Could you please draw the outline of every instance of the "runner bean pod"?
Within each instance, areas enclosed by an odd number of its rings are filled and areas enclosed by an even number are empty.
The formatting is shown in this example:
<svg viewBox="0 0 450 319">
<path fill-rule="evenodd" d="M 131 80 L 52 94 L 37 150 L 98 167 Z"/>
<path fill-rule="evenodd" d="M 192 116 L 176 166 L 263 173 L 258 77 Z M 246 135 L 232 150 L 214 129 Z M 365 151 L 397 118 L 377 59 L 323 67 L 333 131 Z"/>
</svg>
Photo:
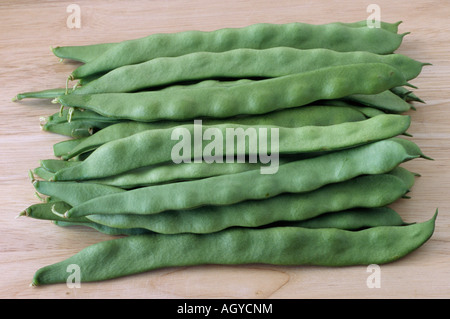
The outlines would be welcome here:
<svg viewBox="0 0 450 319">
<path fill-rule="evenodd" d="M 413 142 L 406 140 L 398 142 L 399 138 L 391 138 L 357 147 L 339 151 L 308 159 L 290 162 L 279 166 L 277 174 L 262 174 L 256 170 L 221 176 L 216 176 L 198 180 L 144 187 L 116 194 L 107 195 L 98 197 L 73 207 L 65 213 L 66 217 L 99 214 L 119 214 L 124 212 L 138 214 L 154 214 L 169 210 L 179 210 L 211 205 L 228 205 L 247 200 L 266 199 L 284 193 L 299 193 L 311 191 L 327 184 L 341 182 L 365 174 L 382 174 L 390 171 L 405 161 L 420 157 L 421 151 Z M 247 187 L 250 180 L 254 187 Z"/>
<path fill-rule="evenodd" d="M 380 55 L 368 52 L 359 51 L 349 52 L 341 52 L 325 49 L 315 49 L 303 50 L 287 47 L 277 47 L 261 50 L 243 48 L 222 52 L 197 52 L 177 57 L 161 57 L 142 63 L 120 67 L 109 72 L 95 80 L 72 91 L 72 94 L 85 94 L 135 92 L 141 90 L 190 81 L 197 81 L 213 79 L 271 78 L 297 73 L 306 72 L 326 67 L 360 63 L 385 63 L 398 69 L 408 81 L 418 76 L 422 69 L 423 63 L 414 60 L 404 55 L 398 54 Z"/>
<path fill-rule="evenodd" d="M 149 130 L 104 144 L 92 152 L 87 159 L 76 165 L 62 169 L 56 172 L 54 177 L 54 181 L 96 179 L 116 175 L 138 168 L 172 161 L 173 150 L 179 141 L 172 138 L 174 131 L 184 129 L 193 137 L 196 129 L 203 134 L 209 127 L 204 125 L 199 128 L 194 124 L 159 130 Z M 410 117 L 405 115 L 396 115 L 384 114 L 361 121 L 344 123 L 326 126 L 310 126 L 291 128 L 274 126 L 278 131 L 278 141 L 275 140 L 276 150 L 271 148 L 271 140 L 267 144 L 267 150 L 281 154 L 313 154 L 319 152 L 329 152 L 356 146 L 396 136 L 406 131 L 410 124 Z M 261 135 L 260 126 L 246 126 L 234 124 L 221 124 L 210 127 L 220 131 L 222 136 L 226 138 L 227 130 L 238 128 L 245 131 L 250 128 L 258 140 Z M 237 144 L 230 150 L 224 142 L 220 149 L 216 149 L 216 155 L 224 161 L 226 156 L 244 155 L 253 154 L 250 150 L 250 143 L 244 143 L 245 151 L 238 155 Z M 180 154 L 180 160 L 191 161 L 194 157 L 196 146 L 197 150 L 202 142 L 201 151 L 211 142 L 204 139 L 197 145 L 192 145 L 193 150 L 188 154 Z"/>
<path fill-rule="evenodd" d="M 309 228 L 315 229 L 320 228 L 336 228 L 346 230 L 358 230 L 380 226 L 397 226 L 408 225 L 396 211 L 388 207 L 375 207 L 373 208 L 358 208 L 342 211 L 328 213 L 306 220 L 294 222 L 286 222 L 276 223 L 268 226 L 291 226 Z"/>
<path fill-rule="evenodd" d="M 392 174 L 375 174 L 377 175 L 360 176 L 341 182 L 327 185 L 305 193 L 283 194 L 262 200 L 249 200 L 231 205 L 217 206 L 207 206 L 184 210 L 166 211 L 162 213 L 145 215 L 130 214 L 125 211 L 121 214 L 93 214 L 85 217 L 94 222 L 116 228 L 144 228 L 150 231 L 167 234 L 172 234 L 188 232 L 197 233 L 209 233 L 232 227 L 258 227 L 278 222 L 292 222 L 311 219 L 326 213 L 358 208 L 378 207 L 388 205 L 405 195 L 409 190 L 411 185 L 407 185 L 402 179 Z"/>
<path fill-rule="evenodd" d="M 119 42 L 114 43 L 99 43 L 87 45 L 71 46 L 58 46 L 52 49 L 53 54 L 62 59 L 68 59 L 77 61 L 85 63 L 90 61 L 96 58 L 104 53 Z M 400 25 L 401 21 L 394 23 L 390 23 L 383 21 L 377 21 L 380 23 L 380 27 L 390 32 L 397 33 L 398 31 L 398 26 Z M 367 21 L 365 20 L 350 23 L 334 22 L 334 24 L 338 24 L 349 27 L 367 27 Z"/>
<path fill-rule="evenodd" d="M 360 121 L 366 119 L 365 112 L 359 108 L 355 107 L 339 106 L 328 106 L 314 105 L 277 111 L 267 114 L 242 117 L 236 117 L 227 119 L 228 123 L 247 125 L 263 125 L 287 127 L 298 127 L 311 125 L 318 126 L 324 126 L 348 122 Z M 99 131 L 82 141 L 61 157 L 66 160 L 85 152 L 93 150 L 106 143 L 111 141 L 130 136 L 134 134 L 149 130 L 173 127 L 183 124 L 190 124 L 186 121 L 180 122 L 166 121 L 146 123 L 131 121 L 122 121 L 107 127 Z M 221 120 L 206 119 L 202 121 L 204 125 L 212 125 L 223 124 Z"/>
<path fill-rule="evenodd" d="M 118 43 L 99 43 L 87 45 L 73 46 L 58 46 L 51 49 L 54 55 L 62 59 L 68 59 L 77 61 L 85 63 L 90 61 L 96 58 L 105 52 L 112 47 Z M 380 27 L 390 32 L 397 33 L 398 31 L 398 26 L 400 25 L 401 21 L 394 23 L 390 23 L 383 21 L 379 21 Z M 349 27 L 367 27 L 367 21 L 365 20 L 350 23 L 334 22 L 334 24 L 338 24 Z"/>
<path fill-rule="evenodd" d="M 375 94 L 406 83 L 403 75 L 396 69 L 385 64 L 375 63 L 366 63 L 323 68 L 308 72 L 290 75 L 227 87 L 210 87 L 199 89 L 184 89 L 176 94 L 170 91 L 155 91 L 132 93 L 111 93 L 76 95 L 71 94 L 60 96 L 55 100 L 63 106 L 88 109 L 106 117 L 118 119 L 126 119 L 145 122 L 161 120 L 182 120 L 197 119 L 202 117 L 225 118 L 245 114 L 262 114 L 281 109 L 303 106 L 322 99 L 338 99 L 353 94 Z"/>
<path fill-rule="evenodd" d="M 356 265 L 383 264 L 396 261 L 422 246 L 433 235 L 437 214 L 437 210 L 433 217 L 426 221 L 406 226 L 384 226 L 374 227 L 359 231 L 351 231 L 332 228 L 311 229 L 300 227 L 270 227 L 262 229 L 233 228 L 210 234 L 178 234 L 174 235 L 154 234 L 131 236 L 103 241 L 87 247 L 71 257 L 58 263 L 42 267 L 35 274 L 32 281 L 33 286 L 66 282 L 68 277 L 67 266 L 74 263 L 80 267 L 82 282 L 88 282 L 105 280 L 144 272 L 165 267 L 190 266 L 208 264 L 241 264 L 258 263 L 276 265 L 317 265 L 334 267 Z"/>
<path fill-rule="evenodd" d="M 394 52 L 401 44 L 405 34 L 401 35 L 379 28 L 361 28 L 349 27 L 338 24 L 332 24 L 315 25 L 295 22 L 284 24 L 277 24 L 261 23 L 239 28 L 225 28 L 208 32 L 195 30 L 161 34 L 153 34 L 143 38 L 124 41 L 113 46 L 99 56 L 74 70 L 69 77 L 73 79 L 83 78 L 98 73 L 107 72 L 121 66 L 141 63 L 159 57 L 173 57 L 201 51 L 214 52 L 222 52 L 240 48 L 264 49 L 274 47 L 291 47 L 300 49 L 323 48 L 339 51 L 367 51 L 379 54 L 389 54 Z"/>
</svg>

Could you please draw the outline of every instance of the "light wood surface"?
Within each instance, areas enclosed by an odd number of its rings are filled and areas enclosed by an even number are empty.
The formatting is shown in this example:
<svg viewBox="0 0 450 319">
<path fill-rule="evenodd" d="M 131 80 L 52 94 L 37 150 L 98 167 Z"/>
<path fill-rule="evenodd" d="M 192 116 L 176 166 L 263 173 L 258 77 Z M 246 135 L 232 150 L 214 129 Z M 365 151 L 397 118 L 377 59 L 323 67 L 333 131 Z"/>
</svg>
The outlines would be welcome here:
<svg viewBox="0 0 450 319">
<path fill-rule="evenodd" d="M 53 158 L 52 145 L 66 138 L 40 131 L 39 118 L 56 112 L 58 107 L 46 101 L 30 100 L 12 104 L 11 98 L 19 92 L 64 86 L 67 75 L 79 64 L 71 62 L 59 63 L 50 51 L 50 46 L 84 44 L 119 41 L 159 32 L 172 32 L 186 30 L 212 30 L 224 27 L 238 27 L 260 22 L 283 23 L 297 21 L 318 24 L 337 21 L 350 22 L 367 19 L 366 7 L 374 1 L 289 1 L 285 0 L 271 1 L 117 1 L 3 1 L 0 5 L 0 56 L 1 102 L 0 129 L 1 150 L 0 169 L 1 174 L 0 253 L 0 297 L 5 298 L 446 298 L 450 297 L 450 216 L 449 188 L 450 184 L 450 91 L 448 87 L 450 71 L 449 5 L 447 1 L 377 1 L 383 20 L 389 22 L 403 21 L 399 32 L 410 32 L 397 52 L 434 65 L 425 67 L 420 77 L 411 82 L 420 88 L 416 92 L 427 104 L 416 104 L 417 111 L 411 113 L 413 123 L 409 131 L 413 139 L 433 161 L 417 159 L 404 166 L 421 174 L 411 192 L 412 199 L 403 199 L 392 205 L 408 222 L 429 220 L 437 207 L 440 212 L 433 237 L 423 246 L 403 259 L 391 264 L 381 266 L 381 288 L 368 288 L 366 281 L 370 274 L 364 266 L 339 268 L 313 267 L 281 267 L 261 265 L 235 266 L 205 266 L 164 269 L 101 283 L 83 283 L 80 288 L 68 288 L 65 284 L 42 287 L 29 287 L 34 272 L 42 266 L 65 259 L 87 246 L 111 237 L 83 228 L 60 229 L 49 222 L 14 217 L 21 211 L 37 201 L 27 174 L 29 169 L 37 167 L 40 159 Z M 73 2 L 81 7 L 81 29 L 69 29 L 66 24 L 68 14 L 65 9 Z"/>
</svg>

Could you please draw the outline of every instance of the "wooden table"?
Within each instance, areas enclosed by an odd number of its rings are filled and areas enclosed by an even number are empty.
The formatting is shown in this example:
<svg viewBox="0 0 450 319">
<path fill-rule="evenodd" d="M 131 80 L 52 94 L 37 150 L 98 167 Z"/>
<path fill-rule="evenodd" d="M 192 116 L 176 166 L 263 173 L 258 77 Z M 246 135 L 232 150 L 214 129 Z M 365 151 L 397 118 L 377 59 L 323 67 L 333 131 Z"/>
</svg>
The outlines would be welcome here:
<svg viewBox="0 0 450 319">
<path fill-rule="evenodd" d="M 1 49 L 0 53 L 1 105 L 0 127 L 1 141 L 1 197 L 0 229 L 2 234 L 0 248 L 0 297 L 6 298 L 366 298 L 450 298 L 450 216 L 449 184 L 450 178 L 450 92 L 448 85 L 450 70 L 449 54 L 450 50 L 449 26 L 450 6 L 444 1 L 377 1 L 383 21 L 393 22 L 401 20 L 400 32 L 410 32 L 397 52 L 434 65 L 425 67 L 420 77 L 411 82 L 420 88 L 415 92 L 428 103 L 416 105 L 418 110 L 411 112 L 412 122 L 410 130 L 412 138 L 433 161 L 417 159 L 404 166 L 422 174 L 411 191 L 411 199 L 403 199 L 392 205 L 406 221 L 424 221 L 432 216 L 437 207 L 440 211 L 434 235 L 424 246 L 397 262 L 381 266 L 381 288 L 368 288 L 367 281 L 369 274 L 367 267 L 328 268 L 324 267 L 281 267 L 260 265 L 238 266 L 206 266 L 165 269 L 100 283 L 82 284 L 81 288 L 68 288 L 65 284 L 42 287 L 29 287 L 34 272 L 42 266 L 65 259 L 87 246 L 111 237 L 80 227 L 62 229 L 48 222 L 15 217 L 28 206 L 37 202 L 27 171 L 37 167 L 40 159 L 53 158 L 52 145 L 65 137 L 40 131 L 39 118 L 56 112 L 59 107 L 46 101 L 30 100 L 12 104 L 11 98 L 19 92 L 64 86 L 67 75 L 79 64 L 72 62 L 59 63 L 50 51 L 50 46 L 84 44 L 119 41 L 159 32 L 173 32 L 192 29 L 212 30 L 224 27 L 238 27 L 260 22 L 283 23 L 297 21 L 318 24 L 336 21 L 350 22 L 367 19 L 369 13 L 365 10 L 372 1 L 290 1 L 286 0 L 270 1 L 129 1 L 76 1 L 81 10 L 81 28 L 68 29 L 66 8 L 73 2 L 59 1 L 23 1 L 3 1 L 0 7 Z"/>
</svg>

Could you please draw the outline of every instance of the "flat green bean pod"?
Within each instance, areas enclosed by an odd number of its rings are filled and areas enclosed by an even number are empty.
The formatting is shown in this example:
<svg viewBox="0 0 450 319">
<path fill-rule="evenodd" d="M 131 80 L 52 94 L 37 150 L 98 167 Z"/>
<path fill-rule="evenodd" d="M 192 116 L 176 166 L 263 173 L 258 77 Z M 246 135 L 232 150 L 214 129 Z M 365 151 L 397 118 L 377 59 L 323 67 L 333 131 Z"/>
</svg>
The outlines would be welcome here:
<svg viewBox="0 0 450 319">
<path fill-rule="evenodd" d="M 52 88 L 54 89 L 49 89 L 38 91 L 33 91 L 20 93 L 15 96 L 12 100 L 15 101 L 31 98 L 48 99 L 55 98 L 66 93 L 66 89 L 64 88 Z M 69 92 L 72 90 L 68 91 Z"/>
<path fill-rule="evenodd" d="M 272 227 L 260 229 L 235 228 L 209 234 L 179 234 L 173 235 L 153 234 L 133 236 L 105 241 L 89 246 L 65 260 L 39 269 L 34 276 L 32 282 L 33 286 L 66 282 L 69 275 L 67 271 L 68 265 L 77 264 L 80 268 L 82 282 L 100 281 L 144 272 L 165 267 L 190 266 L 208 264 L 243 264 L 258 263 L 276 265 L 317 265 L 334 267 L 356 265 L 383 264 L 396 261 L 422 246 L 434 233 L 437 210 L 435 215 L 427 221 L 405 226 L 384 226 L 374 227 L 359 231 L 351 231 L 332 228 L 311 229 L 300 227 Z"/>
<path fill-rule="evenodd" d="M 246 125 L 271 125 L 286 127 L 297 127 L 313 125 L 316 126 L 324 126 L 348 122 L 360 121 L 366 119 L 366 112 L 360 108 L 356 107 L 338 106 L 328 106 L 315 105 L 289 109 L 272 112 L 268 114 L 249 116 L 236 117 L 227 119 L 226 122 L 230 123 Z M 130 136 L 134 134 L 153 129 L 159 129 L 173 127 L 184 124 L 190 124 L 186 121 L 182 122 L 166 121 L 146 123 L 131 121 L 122 121 L 107 127 L 83 140 L 61 157 L 66 160 L 82 153 L 93 150 L 106 143 L 111 141 Z M 222 120 L 206 119 L 202 121 L 204 125 L 212 125 L 223 124 Z"/>
<path fill-rule="evenodd" d="M 64 182 L 56 183 L 58 182 L 40 181 L 37 180 L 32 183 L 38 193 L 52 197 L 57 198 L 61 201 L 71 206 L 79 205 L 79 204 L 91 199 L 102 196 L 126 191 L 120 188 L 111 186 L 92 183 Z"/>
<path fill-rule="evenodd" d="M 226 137 L 228 131 L 235 129 L 254 134 L 256 141 L 260 138 L 267 126 L 246 126 L 234 124 L 224 124 L 198 127 L 194 124 L 159 130 L 149 130 L 104 144 L 92 152 L 87 159 L 76 165 L 62 169 L 56 172 L 54 177 L 56 181 L 97 179 L 115 175 L 142 167 L 174 161 L 173 155 L 174 149 L 179 142 L 174 136 L 180 132 L 186 135 L 192 136 L 204 133 L 209 128 L 216 130 L 216 139 L 219 131 L 222 137 Z M 329 152 L 356 146 L 396 136 L 406 131 L 410 124 L 410 117 L 405 115 L 399 115 L 383 114 L 361 121 L 344 123 L 326 126 L 309 126 L 292 128 L 280 127 L 269 127 L 277 129 L 278 141 L 267 141 L 267 150 L 279 154 L 308 154 L 322 152 Z M 250 143 L 242 143 L 245 149 L 239 150 L 236 142 L 233 148 L 228 147 L 225 142 L 216 149 L 216 161 L 225 161 L 225 158 L 231 156 L 256 155 L 261 158 L 261 150 L 253 151 Z M 210 141 L 204 140 L 198 142 L 197 146 L 189 142 L 192 149 L 188 154 L 179 154 L 179 161 L 190 162 L 195 158 L 196 149 L 204 150 Z"/>
<path fill-rule="evenodd" d="M 385 111 L 391 113 L 403 113 L 409 111 L 412 105 L 389 90 L 387 90 L 380 93 L 374 94 L 354 94 L 343 98 L 344 101 L 356 102 L 356 103 Z"/>
<path fill-rule="evenodd" d="M 51 49 L 54 55 L 62 59 L 68 59 L 86 63 L 87 62 L 91 61 L 104 53 L 119 42 L 115 43 L 100 43 L 87 45 L 69 46 L 58 46 Z M 398 27 L 401 21 L 394 23 L 390 23 L 383 21 L 377 21 L 380 23 L 380 27 L 390 32 L 397 33 L 398 31 Z M 350 23 L 334 22 L 334 24 L 338 24 L 349 27 L 367 27 L 367 21 L 365 20 Z"/>
<path fill-rule="evenodd" d="M 72 91 L 72 94 L 87 94 L 133 92 L 141 90 L 190 81 L 198 81 L 212 79 L 273 78 L 296 73 L 306 72 L 326 67 L 360 63 L 385 63 L 398 69 L 408 81 L 417 77 L 420 73 L 424 64 L 414 60 L 405 55 L 397 54 L 381 55 L 363 51 L 341 52 L 325 49 L 315 49 L 303 50 L 287 47 L 276 47 L 262 50 L 244 48 L 221 52 L 197 52 L 176 57 L 161 57 L 142 63 L 120 67 L 109 72 L 95 80 Z"/>
<path fill-rule="evenodd" d="M 216 118 L 225 118 L 243 114 L 262 114 L 281 109 L 303 106 L 319 100 L 338 99 L 354 94 L 376 94 L 387 90 L 393 87 L 405 84 L 404 76 L 395 68 L 386 64 L 374 63 L 363 63 L 323 68 L 308 72 L 283 76 L 229 87 L 208 87 L 200 89 L 184 89 L 176 94 L 171 91 L 155 91 L 132 93 L 108 93 L 79 95 L 67 94 L 59 97 L 55 100 L 63 106 L 88 109 L 106 117 L 118 119 L 126 119 L 145 122 L 161 120 L 185 120 L 211 117 Z"/>
<path fill-rule="evenodd" d="M 115 43 L 98 43 L 94 44 L 75 46 L 58 46 L 52 49 L 53 54 L 58 57 L 62 59 L 67 59 L 74 60 L 85 63 L 95 59 L 102 54 L 115 45 Z"/>
<path fill-rule="evenodd" d="M 74 138 L 55 143 L 53 146 L 53 150 L 54 156 L 59 157 L 60 157 L 64 156 L 68 154 L 75 148 L 80 144 L 88 138 L 86 137 L 82 137 L 84 138 Z"/>
<path fill-rule="evenodd" d="M 40 126 L 43 131 L 44 131 L 62 135 L 64 136 L 76 138 L 83 138 L 87 137 L 104 128 L 114 123 L 112 122 L 95 121 L 82 120 L 78 120 L 74 121 L 57 123 L 48 122 Z"/>
<path fill-rule="evenodd" d="M 167 234 L 172 234 L 188 232 L 197 233 L 209 233 L 232 227 L 258 227 L 282 221 L 291 222 L 306 220 L 319 216 L 326 213 L 357 208 L 381 207 L 392 203 L 406 194 L 409 190 L 409 186 L 399 177 L 389 174 L 379 174 L 373 175 L 361 176 L 342 182 L 326 185 L 318 189 L 306 193 L 284 194 L 262 200 L 248 200 L 233 205 L 217 206 L 206 206 L 186 210 L 168 211 L 158 214 L 141 215 L 124 213 L 120 214 L 95 214 L 86 216 L 90 221 L 116 228 L 144 228 L 150 231 Z"/>
<path fill-rule="evenodd" d="M 18 215 L 21 216 L 27 216 L 36 219 L 52 221 L 56 225 L 65 227 L 70 226 L 83 226 L 91 228 L 108 235 L 137 235 L 151 233 L 148 230 L 136 228 L 137 229 L 123 228 L 113 228 L 95 223 L 86 218 L 79 218 L 71 219 L 70 221 L 54 213 L 54 212 L 70 206 L 66 203 L 61 201 L 57 201 L 53 202 L 35 204 L 30 206 Z"/>
<path fill-rule="evenodd" d="M 358 208 L 335 212 L 328 213 L 306 220 L 294 222 L 287 222 L 277 223 L 268 226 L 291 226 L 309 228 L 315 229 L 320 228 L 335 228 L 347 230 L 359 230 L 367 228 L 383 226 L 397 226 L 408 225 L 396 211 L 388 207 L 376 207 L 372 208 Z"/>
<path fill-rule="evenodd" d="M 424 101 L 411 91 L 408 89 L 404 87 L 395 87 L 391 89 L 392 92 L 397 95 L 403 99 L 408 102 L 414 101 L 416 102 L 425 103 Z"/>
<path fill-rule="evenodd" d="M 54 176 L 54 173 L 50 171 L 43 167 L 40 166 L 34 169 L 33 168 L 33 173 L 39 177 L 46 181 L 50 181 L 53 180 Z"/>
<path fill-rule="evenodd" d="M 331 153 L 316 157 L 287 163 L 279 166 L 278 171 L 274 174 L 262 174 L 257 170 L 248 171 L 229 175 L 217 176 L 198 180 L 145 187 L 114 194 L 97 197 L 81 204 L 73 207 L 64 214 L 68 217 L 98 214 L 120 214 L 124 213 L 139 214 L 154 214 L 169 210 L 178 210 L 189 209 L 204 206 L 230 205 L 246 200 L 266 199 L 284 193 L 299 193 L 311 191 L 328 184 L 345 181 L 361 175 L 386 173 L 392 170 L 400 164 L 411 159 L 420 157 L 422 153 L 415 143 L 397 138 L 383 140 L 365 145 Z M 249 182 L 254 187 L 247 187 Z"/>
<path fill-rule="evenodd" d="M 209 163 L 205 162 L 195 163 L 196 162 L 176 164 L 170 162 L 152 166 L 139 168 L 116 175 L 99 179 L 92 179 L 88 182 L 123 188 L 124 189 L 130 189 L 147 186 L 164 184 L 167 183 L 193 180 L 215 176 L 233 174 L 253 170 L 260 170 L 265 167 L 267 168 L 270 164 L 264 164 L 260 162 L 254 163 Z M 279 165 L 287 162 L 295 160 L 290 158 L 279 158 Z M 54 179 L 54 174 L 49 178 Z"/>
<path fill-rule="evenodd" d="M 19 214 L 19 216 L 24 216 L 36 219 L 45 220 L 55 220 L 68 221 L 68 219 L 54 213 L 53 211 L 59 211 L 70 208 L 70 205 L 62 201 L 58 200 L 57 201 L 51 202 L 40 203 L 31 205 Z M 70 219 L 71 222 L 90 222 L 90 220 L 85 217 L 76 218 Z"/>
<path fill-rule="evenodd" d="M 92 222 L 73 222 L 60 220 L 56 220 L 52 222 L 58 226 L 62 227 L 81 226 L 91 228 L 101 233 L 113 236 L 132 236 L 137 235 L 148 234 L 151 232 L 145 229 L 135 228 L 114 228 L 106 226 Z"/>
<path fill-rule="evenodd" d="M 379 93 L 366 95 L 362 94 L 352 94 L 337 100 L 322 100 L 310 103 L 314 105 L 326 105 L 330 106 L 332 105 L 347 106 L 347 107 L 351 106 L 361 111 L 365 110 L 369 107 L 371 111 L 378 110 L 382 112 L 397 113 L 401 113 L 409 111 L 413 106 L 407 102 L 418 98 L 412 95 L 408 95 L 410 98 L 401 97 L 391 89 Z M 176 89 L 191 88 L 201 88 L 219 86 L 231 86 L 248 83 L 251 83 L 258 80 L 244 79 L 234 81 L 232 80 L 221 81 L 217 80 L 206 80 L 191 84 L 169 86 L 161 89 L 167 91 Z"/>
<path fill-rule="evenodd" d="M 393 53 L 401 44 L 405 34 L 401 35 L 380 28 L 350 27 L 339 24 L 331 24 L 315 25 L 295 22 L 284 24 L 275 24 L 261 23 L 239 28 L 225 28 L 208 32 L 195 30 L 172 33 L 154 34 L 142 38 L 120 42 L 109 49 L 99 56 L 74 70 L 71 74 L 71 78 L 78 79 L 98 73 L 107 72 L 121 66 L 141 63 L 159 57 L 173 57 L 201 51 L 212 52 L 222 52 L 240 48 L 264 49 L 274 47 L 291 47 L 301 49 L 324 48 L 336 51 L 367 51 L 379 54 L 386 54 Z"/>
</svg>

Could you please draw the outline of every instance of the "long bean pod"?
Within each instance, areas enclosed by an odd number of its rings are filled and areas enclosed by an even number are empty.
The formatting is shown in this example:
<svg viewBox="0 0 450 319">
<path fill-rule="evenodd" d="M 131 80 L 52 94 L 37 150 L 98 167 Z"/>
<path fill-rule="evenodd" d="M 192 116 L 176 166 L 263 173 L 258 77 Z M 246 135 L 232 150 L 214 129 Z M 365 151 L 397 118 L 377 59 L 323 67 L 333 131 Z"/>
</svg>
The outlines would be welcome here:
<svg viewBox="0 0 450 319">
<path fill-rule="evenodd" d="M 153 34 L 143 38 L 120 42 L 109 49 L 103 54 L 74 70 L 71 74 L 71 78 L 77 79 L 99 73 L 109 71 L 121 66 L 141 63 L 155 58 L 179 56 L 199 51 L 216 52 L 221 52 L 241 48 L 264 49 L 274 47 L 291 47 L 300 49 L 323 48 L 339 51 L 367 51 L 379 54 L 386 54 L 393 53 L 400 45 L 404 36 L 379 28 L 357 28 L 336 24 L 313 25 L 295 22 L 284 24 L 275 24 L 261 23 L 239 28 L 225 28 L 208 32 L 195 30 L 172 33 L 165 33 Z"/>
<path fill-rule="evenodd" d="M 273 112 L 269 114 L 230 118 L 226 120 L 229 123 L 245 125 L 262 125 L 288 127 L 317 126 L 325 126 L 347 122 L 360 121 L 366 119 L 365 111 L 360 108 L 343 106 L 328 106 L 314 105 L 300 108 L 287 109 Z M 145 131 L 173 127 L 185 124 L 190 124 L 186 121 L 180 122 L 166 121 L 146 123 L 131 121 L 123 121 L 104 128 L 83 141 L 61 157 L 66 160 L 85 152 L 93 150 L 106 143 L 115 140 L 133 135 Z M 214 125 L 223 124 L 222 120 L 206 119 L 201 122 L 205 125 Z"/>
<path fill-rule="evenodd" d="M 85 94 L 135 92 L 141 90 L 190 81 L 197 81 L 214 79 L 271 78 L 297 73 L 306 72 L 326 67 L 360 63 L 385 63 L 398 69 L 404 76 L 407 81 L 416 78 L 420 73 L 424 64 L 401 54 L 380 55 L 363 51 L 341 52 L 325 49 L 315 49 L 303 50 L 287 47 L 276 47 L 262 50 L 250 49 L 239 49 L 222 52 L 197 52 L 177 57 L 161 57 L 142 63 L 120 67 L 109 72 L 95 80 L 72 91 L 72 94 Z"/>
<path fill-rule="evenodd" d="M 396 261 L 422 246 L 433 235 L 437 213 L 427 221 L 405 226 L 381 226 L 358 231 L 351 231 L 332 228 L 322 229 L 311 229 L 300 227 L 272 227 L 261 229 L 249 229 L 235 228 L 209 234 L 180 234 L 172 235 L 154 234 L 133 236 L 105 241 L 86 247 L 78 253 L 58 263 L 41 268 L 34 275 L 32 284 L 36 286 L 61 282 L 66 282 L 68 277 L 67 266 L 73 264 L 80 266 L 81 281 L 85 282 L 105 280 L 148 271 L 164 267 L 187 266 L 206 264 L 240 264 L 259 263 L 275 265 L 305 265 L 340 266 L 382 264 Z"/>
<path fill-rule="evenodd" d="M 66 217 L 96 214 L 119 214 L 124 212 L 139 214 L 154 214 L 169 210 L 177 210 L 212 205 L 227 205 L 246 200 L 266 199 L 284 193 L 299 193 L 311 191 L 331 183 L 341 182 L 364 174 L 382 174 L 390 171 L 405 161 L 420 157 L 422 153 L 418 147 L 413 142 L 406 140 L 397 143 L 398 138 L 392 138 L 357 147 L 312 158 L 287 163 L 279 166 L 276 174 L 262 174 L 256 170 L 221 176 L 216 176 L 199 180 L 145 187 L 120 193 L 97 197 L 72 208 L 65 213 Z M 251 181 L 253 187 L 249 188 L 246 183 Z"/>
<path fill-rule="evenodd" d="M 373 63 L 355 64 L 317 69 L 313 71 L 290 75 L 227 87 L 210 87 L 199 89 L 185 89 L 176 93 L 169 91 L 155 91 L 132 93 L 112 93 L 77 95 L 69 94 L 58 97 L 57 102 L 64 106 L 87 109 L 109 118 L 126 119 L 147 122 L 162 120 L 186 120 L 204 117 L 225 118 L 243 114 L 262 114 L 281 109 L 303 106 L 316 101 L 326 99 L 338 99 L 353 94 L 376 94 L 405 83 L 404 76 L 396 69 L 385 64 Z"/>
<path fill-rule="evenodd" d="M 99 43 L 87 45 L 58 46 L 51 49 L 54 55 L 62 59 L 68 59 L 86 63 L 87 62 L 91 61 L 104 53 L 119 42 L 114 43 Z M 398 26 L 400 25 L 401 21 L 394 23 L 390 23 L 383 21 L 373 21 L 379 23 L 380 27 L 390 32 L 397 33 L 398 31 Z M 367 27 L 367 23 L 366 19 L 361 21 L 353 22 L 351 23 L 335 22 L 332 24 L 337 24 L 349 27 L 355 27 L 353 28 L 363 27 Z"/>
<path fill-rule="evenodd" d="M 123 212 L 123 214 L 93 214 L 85 217 L 94 222 L 116 228 L 134 228 L 139 227 L 155 232 L 167 234 L 172 234 L 188 232 L 197 233 L 209 233 L 232 227 L 258 227 L 281 221 L 291 222 L 307 220 L 327 213 L 357 208 L 381 207 L 392 203 L 403 196 L 408 192 L 411 185 L 407 185 L 401 178 L 390 174 L 379 174 L 375 175 L 361 176 L 339 183 L 330 184 L 309 192 L 290 194 L 283 194 L 263 200 L 244 201 L 233 205 L 219 206 L 207 206 L 184 210 L 168 211 L 158 214 L 140 215 Z"/>
<path fill-rule="evenodd" d="M 159 130 L 150 130 L 104 144 L 92 152 L 88 158 L 76 165 L 62 169 L 55 173 L 55 181 L 71 180 L 96 179 L 116 175 L 137 168 L 174 161 L 173 155 L 175 146 L 180 142 L 172 136 L 182 133 L 191 136 L 201 134 L 200 139 L 208 128 L 212 128 L 223 137 L 227 137 L 227 131 L 235 129 L 254 134 L 253 141 L 257 141 L 268 127 L 250 126 L 231 124 L 224 124 L 212 126 L 198 126 L 194 124 Z M 283 154 L 304 154 L 334 151 L 364 144 L 396 136 L 406 131 L 410 124 L 410 117 L 405 115 L 392 115 L 384 114 L 361 121 L 344 123 L 327 126 L 308 126 L 295 128 L 277 127 L 270 127 L 277 129 L 278 141 L 267 141 L 267 151 Z M 255 152 L 250 149 L 255 146 L 253 142 L 243 143 L 243 151 L 238 151 L 237 142 L 232 148 L 224 142 L 216 150 L 216 161 L 224 161 L 227 156 L 240 156 L 261 153 L 261 149 Z M 190 162 L 195 158 L 199 145 L 202 152 L 211 141 L 203 140 L 196 145 L 189 140 L 188 147 L 192 148 L 188 154 L 179 154 L 179 161 Z M 209 157 L 206 153 L 205 158 Z"/>
</svg>

